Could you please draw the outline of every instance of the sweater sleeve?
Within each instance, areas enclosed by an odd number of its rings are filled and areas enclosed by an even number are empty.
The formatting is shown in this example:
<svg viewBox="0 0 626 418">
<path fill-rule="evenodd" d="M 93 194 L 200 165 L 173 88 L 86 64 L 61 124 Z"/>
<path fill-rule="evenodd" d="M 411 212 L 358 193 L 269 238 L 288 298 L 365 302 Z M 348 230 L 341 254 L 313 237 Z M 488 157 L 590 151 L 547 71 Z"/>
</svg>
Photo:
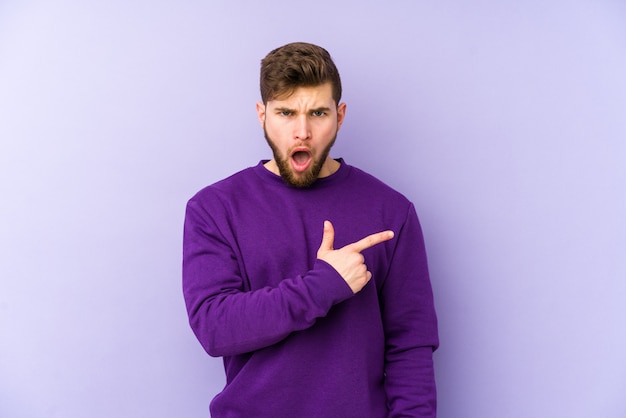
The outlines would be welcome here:
<svg viewBox="0 0 626 418">
<path fill-rule="evenodd" d="M 337 272 L 329 264 L 317 259 L 312 269 L 303 275 L 280 280 L 276 287 L 268 287 L 251 291 L 246 289 L 244 274 L 235 248 L 236 244 L 230 236 L 223 222 L 218 222 L 197 202 L 192 200 L 188 203 L 185 219 L 183 243 L 183 292 L 192 330 L 208 354 L 212 356 L 231 356 L 258 350 L 277 343 L 293 332 L 305 329 L 313 325 L 317 318 L 325 316 L 333 305 L 349 298 L 353 295 L 349 287 Z"/>
<path fill-rule="evenodd" d="M 382 310 L 386 341 L 385 362 L 385 385 L 390 413 L 388 417 L 436 417 L 436 390 L 432 354 L 438 345 L 437 323 L 422 233 L 414 206 L 410 205 L 406 220 L 398 236 L 395 250 L 385 283 L 381 291 Z"/>
</svg>

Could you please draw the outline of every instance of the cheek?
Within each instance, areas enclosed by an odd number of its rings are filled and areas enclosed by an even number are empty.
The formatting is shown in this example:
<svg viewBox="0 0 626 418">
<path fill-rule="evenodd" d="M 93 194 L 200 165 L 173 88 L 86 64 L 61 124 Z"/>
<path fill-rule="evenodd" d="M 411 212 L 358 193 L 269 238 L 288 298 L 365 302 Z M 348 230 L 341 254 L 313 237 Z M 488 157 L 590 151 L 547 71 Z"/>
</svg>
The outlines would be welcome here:
<svg viewBox="0 0 626 418">
<path fill-rule="evenodd" d="M 319 136 L 319 138 L 326 142 L 330 141 L 335 135 L 336 131 L 336 124 L 332 123 L 334 124 L 326 124 L 323 126 L 321 126 L 318 132 Z"/>
<path fill-rule="evenodd" d="M 266 121 L 265 126 L 265 130 L 270 137 L 271 138 L 276 142 L 280 141 L 282 137 L 281 132 L 281 131 L 276 125 L 276 124 Z"/>
</svg>

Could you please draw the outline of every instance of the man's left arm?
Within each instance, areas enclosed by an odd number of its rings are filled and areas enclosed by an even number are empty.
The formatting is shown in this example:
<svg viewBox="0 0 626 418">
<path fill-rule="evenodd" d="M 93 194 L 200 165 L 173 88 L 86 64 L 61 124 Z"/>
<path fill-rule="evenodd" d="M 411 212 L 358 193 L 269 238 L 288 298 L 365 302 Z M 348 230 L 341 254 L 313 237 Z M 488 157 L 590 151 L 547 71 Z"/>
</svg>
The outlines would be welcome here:
<svg viewBox="0 0 626 418">
<path fill-rule="evenodd" d="M 385 354 L 385 387 L 390 413 L 389 417 L 436 417 L 436 390 L 432 354 L 439 344 L 438 339 L 437 323 L 422 232 L 414 207 L 410 204 L 404 225 L 397 235 L 396 247 L 385 283 L 381 290 L 381 304 L 386 343 Z"/>
</svg>

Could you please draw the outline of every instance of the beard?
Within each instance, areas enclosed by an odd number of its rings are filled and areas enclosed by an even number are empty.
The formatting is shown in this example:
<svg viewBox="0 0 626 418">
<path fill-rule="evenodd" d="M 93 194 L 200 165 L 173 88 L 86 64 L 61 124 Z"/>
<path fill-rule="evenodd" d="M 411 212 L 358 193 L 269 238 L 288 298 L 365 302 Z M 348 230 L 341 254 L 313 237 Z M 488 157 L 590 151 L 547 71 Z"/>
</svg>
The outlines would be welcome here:
<svg viewBox="0 0 626 418">
<path fill-rule="evenodd" d="M 336 139 L 337 132 L 327 146 L 324 148 L 318 158 L 316 159 L 313 153 L 313 149 L 310 148 L 313 160 L 307 169 L 302 173 L 298 173 L 293 170 L 290 164 L 289 157 L 290 159 L 291 149 L 287 150 L 287 155 L 283 156 L 278 149 L 275 144 L 269 136 L 264 126 L 264 136 L 273 153 L 274 159 L 278 167 L 280 175 L 284 182 L 289 185 L 298 188 L 308 188 L 317 180 L 323 166 Z M 297 144 L 293 147 L 302 146 L 302 144 Z"/>
</svg>

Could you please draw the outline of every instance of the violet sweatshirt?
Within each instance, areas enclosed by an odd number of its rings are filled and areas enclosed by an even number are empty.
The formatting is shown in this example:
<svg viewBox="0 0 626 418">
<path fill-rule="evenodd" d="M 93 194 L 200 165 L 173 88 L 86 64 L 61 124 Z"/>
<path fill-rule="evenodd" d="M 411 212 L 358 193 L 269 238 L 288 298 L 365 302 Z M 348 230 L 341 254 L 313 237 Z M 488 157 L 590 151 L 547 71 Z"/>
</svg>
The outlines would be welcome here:
<svg viewBox="0 0 626 418">
<path fill-rule="evenodd" d="M 184 230 L 183 263 L 183 290 L 191 327 L 205 350 L 212 356 L 223 356 L 227 384 L 210 404 L 211 416 L 215 418 L 240 417 L 342 417 L 436 417 L 436 398 L 432 354 L 438 345 L 437 325 L 422 233 L 414 207 L 404 196 L 362 171 L 339 160 L 341 167 L 332 176 L 318 179 L 311 188 L 297 189 L 285 184 L 280 177 L 263 168 L 264 161 L 200 191 L 188 202 Z M 329 264 L 315 258 L 322 239 L 324 220 L 332 221 L 335 231 L 334 248 L 340 248 L 373 233 L 389 229 L 395 232 L 395 238 L 362 251 L 372 280 L 355 295 L 340 275 Z"/>
</svg>

